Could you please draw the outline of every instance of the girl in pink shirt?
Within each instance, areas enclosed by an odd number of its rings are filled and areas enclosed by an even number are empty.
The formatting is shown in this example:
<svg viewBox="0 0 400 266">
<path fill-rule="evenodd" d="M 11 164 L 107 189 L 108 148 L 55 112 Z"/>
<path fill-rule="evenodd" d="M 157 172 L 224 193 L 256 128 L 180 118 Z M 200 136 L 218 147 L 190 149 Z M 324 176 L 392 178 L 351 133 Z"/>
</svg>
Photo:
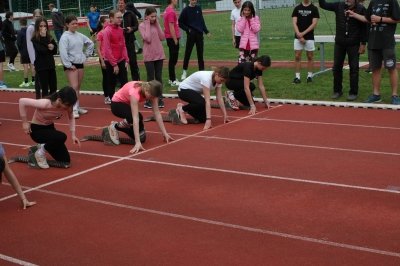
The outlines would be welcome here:
<svg viewBox="0 0 400 266">
<path fill-rule="evenodd" d="M 111 100 L 108 88 L 107 74 L 106 70 L 106 66 L 104 58 L 105 54 L 103 42 L 103 29 L 107 26 L 109 22 L 109 18 L 104 16 L 101 16 L 99 21 L 98 32 L 96 35 L 97 41 L 97 51 L 99 58 L 99 62 L 101 67 L 102 77 L 102 85 L 104 97 L 104 103 L 107 104 L 111 104 Z"/>
<path fill-rule="evenodd" d="M 164 141 L 168 142 L 173 139 L 166 131 L 157 103 L 162 91 L 162 84 L 155 80 L 149 82 L 135 81 L 128 82 L 119 90 L 113 96 L 111 104 L 111 111 L 116 116 L 123 119 L 121 122 L 112 122 L 108 128 L 108 132 L 112 143 L 116 145 L 120 144 L 118 131 L 122 131 L 135 141 L 135 146 L 130 151 L 130 153 L 137 153 L 141 150 L 145 150 L 142 145 L 146 138 L 146 135 L 143 122 L 143 117 L 139 110 L 139 103 L 147 100 L 151 102 L 154 115 L 161 132 L 164 138 Z"/>
<path fill-rule="evenodd" d="M 164 50 L 162 45 L 162 41 L 166 38 L 162 30 L 158 21 L 156 8 L 152 7 L 147 7 L 145 13 L 145 19 L 139 26 L 139 30 L 141 35 L 143 39 L 143 53 L 144 63 L 146 68 L 147 74 L 147 81 L 156 80 L 162 83 L 162 77 L 163 61 L 165 58 Z M 163 109 L 164 105 L 161 95 L 157 106 Z M 151 108 L 151 104 L 148 100 L 145 105 L 146 108 Z"/>
<path fill-rule="evenodd" d="M 71 133 L 72 141 L 80 146 L 80 142 L 75 133 L 75 119 L 73 115 L 73 107 L 77 100 L 77 95 L 75 90 L 71 87 L 67 86 L 45 98 L 39 99 L 23 98 L 19 99 L 19 110 L 22 122 L 23 129 L 25 133 L 30 135 L 33 141 L 39 144 L 30 148 L 29 153 L 29 165 L 40 168 L 49 168 L 46 157 L 46 151 L 57 161 L 61 162 L 67 169 L 70 165 L 70 156 L 65 144 L 67 137 L 66 133 L 56 130 L 54 125 L 54 121 L 59 119 L 66 113 L 69 120 L 69 125 Z M 31 107 L 35 108 L 34 114 L 31 123 L 27 119 L 27 107 Z"/>
</svg>

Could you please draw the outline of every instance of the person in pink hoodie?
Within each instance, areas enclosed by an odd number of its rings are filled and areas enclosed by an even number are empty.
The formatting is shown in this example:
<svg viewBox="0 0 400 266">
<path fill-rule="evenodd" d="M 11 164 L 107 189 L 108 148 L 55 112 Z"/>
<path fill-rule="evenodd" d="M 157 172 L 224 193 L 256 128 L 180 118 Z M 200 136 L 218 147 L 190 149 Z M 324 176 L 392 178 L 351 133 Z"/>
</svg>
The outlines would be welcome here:
<svg viewBox="0 0 400 266">
<path fill-rule="evenodd" d="M 261 28 L 261 24 L 259 18 L 255 13 L 255 9 L 253 3 L 249 1 L 243 3 L 241 10 L 241 17 L 236 24 L 237 31 L 241 33 L 241 38 L 239 48 L 239 54 L 238 63 L 249 62 L 253 60 L 257 57 L 259 47 L 258 34 Z"/>
<path fill-rule="evenodd" d="M 112 10 L 109 14 L 110 23 L 104 28 L 103 32 L 102 49 L 104 52 L 103 57 L 106 67 L 106 71 L 108 86 L 108 90 L 107 95 L 111 100 L 115 92 L 117 77 L 121 87 L 128 82 L 127 77 L 127 67 L 129 63 L 129 59 L 127 53 L 124 36 L 123 33 L 123 29 L 120 27 L 122 19 L 122 13 L 119 11 Z"/>
<path fill-rule="evenodd" d="M 162 45 L 162 41 L 165 40 L 165 36 L 162 30 L 158 21 L 156 8 L 152 7 L 148 7 L 145 11 L 145 18 L 143 22 L 139 25 L 139 30 L 141 35 L 143 39 L 143 53 L 144 63 L 146 68 L 147 74 L 147 81 L 156 80 L 162 84 L 162 76 L 163 62 L 165 58 L 164 50 Z M 158 102 L 158 108 L 164 108 L 164 103 L 161 96 Z M 144 108 L 152 108 L 150 101 L 146 101 Z"/>
</svg>

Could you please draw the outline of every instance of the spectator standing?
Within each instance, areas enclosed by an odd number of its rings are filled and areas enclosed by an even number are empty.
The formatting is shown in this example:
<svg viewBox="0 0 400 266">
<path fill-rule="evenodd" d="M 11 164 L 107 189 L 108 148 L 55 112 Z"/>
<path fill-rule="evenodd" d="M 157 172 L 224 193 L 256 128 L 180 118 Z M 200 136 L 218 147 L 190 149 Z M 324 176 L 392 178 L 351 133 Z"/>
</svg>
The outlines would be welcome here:
<svg viewBox="0 0 400 266">
<path fill-rule="evenodd" d="M 341 97 L 343 93 L 343 87 L 342 83 L 343 77 L 343 67 L 345 58 L 347 53 L 350 70 L 350 91 L 347 100 L 352 101 L 356 100 L 358 94 L 359 72 L 359 54 L 365 53 L 365 46 L 367 39 L 367 29 L 366 24 L 356 19 L 349 16 L 346 11 L 351 10 L 356 13 L 364 16 L 366 11 L 364 5 L 358 4 L 356 0 L 347 0 L 344 2 L 337 2 L 329 3 L 324 0 L 319 0 L 320 7 L 327 10 L 335 12 L 336 18 L 336 28 L 334 52 L 333 79 L 333 93 L 331 97 L 333 99 L 337 99 Z"/>
<path fill-rule="evenodd" d="M 90 5 L 90 11 L 91 12 L 87 13 L 87 25 L 91 36 L 95 35 L 97 32 L 98 25 L 100 17 L 100 12 L 97 8 L 95 4 L 91 4 L 93 5 Z"/>
<path fill-rule="evenodd" d="M 396 31 L 397 24 L 400 20 L 400 8 L 398 2 L 394 0 L 372 0 L 367 9 L 365 17 L 348 10 L 349 17 L 354 17 L 359 20 L 370 23 L 370 28 L 368 40 L 368 44 L 369 64 L 372 71 L 372 77 L 373 93 L 367 98 L 366 103 L 377 103 L 382 101 L 381 94 L 381 73 L 382 63 L 389 73 L 392 92 L 391 103 L 395 105 L 400 105 L 400 98 L 398 95 L 398 75 L 395 48 L 395 40 L 394 35 Z"/>
<path fill-rule="evenodd" d="M 236 25 L 237 30 L 241 33 L 241 37 L 239 47 L 239 56 L 238 63 L 250 62 L 254 60 L 257 56 L 259 47 L 258 34 L 261 28 L 261 23 L 258 16 L 256 16 L 254 7 L 253 2 L 247 1 L 243 3 L 241 10 L 241 16 Z"/>
<path fill-rule="evenodd" d="M 201 7 L 197 4 L 197 0 L 189 0 L 189 5 L 184 8 L 181 13 L 178 20 L 179 22 L 179 26 L 185 31 L 187 35 L 185 52 L 183 66 L 183 72 L 181 78 L 183 81 L 186 77 L 190 58 L 194 45 L 196 45 L 197 56 L 198 62 L 198 67 L 200 71 L 204 69 L 204 61 L 203 57 L 204 51 L 204 38 L 203 33 L 209 36 L 211 36 L 205 24 L 204 18 L 203 16 Z"/>
<path fill-rule="evenodd" d="M 168 63 L 169 77 L 169 84 L 172 86 L 178 86 L 179 82 L 176 77 L 176 73 L 175 68 L 178 60 L 179 52 L 179 42 L 181 34 L 178 23 L 178 18 L 175 9 L 179 0 L 168 0 L 168 5 L 164 12 L 164 32 L 167 43 L 169 50 L 169 59 Z"/>
<path fill-rule="evenodd" d="M 65 19 L 63 13 L 59 10 L 57 9 L 53 3 L 50 3 L 48 6 L 51 13 L 52 22 L 54 33 L 56 37 L 58 44 L 64 31 L 65 23 Z"/>
<path fill-rule="evenodd" d="M 97 38 L 97 51 L 102 74 L 102 85 L 104 97 L 104 103 L 108 105 L 109 104 L 111 104 L 111 99 L 110 97 L 108 88 L 109 88 L 107 76 L 106 66 L 104 58 L 105 54 L 103 42 L 103 38 L 104 28 L 108 25 L 109 21 L 109 18 L 105 16 L 101 16 L 99 21 L 98 32 L 96 36 Z"/>
<path fill-rule="evenodd" d="M 57 52 L 57 44 L 53 37 L 50 35 L 48 27 L 47 19 L 42 17 L 35 20 L 35 30 L 32 38 L 32 42 L 34 47 L 35 53 L 35 58 L 36 58 L 34 63 L 37 75 L 41 90 L 41 98 L 45 97 L 57 91 L 57 77 L 56 73 L 54 56 Z"/>
<path fill-rule="evenodd" d="M 1 37 L 0 39 L 0 89 L 4 89 L 7 88 L 7 85 L 4 83 L 3 64 L 5 61 L 5 54 L 4 45 Z M 0 17 L 0 22 L 1 20 L 1 15 Z"/>
<path fill-rule="evenodd" d="M 313 60 L 315 48 L 314 34 L 314 30 L 317 25 L 319 17 L 319 12 L 317 7 L 312 4 L 311 0 L 303 0 L 300 4 L 295 7 L 292 13 L 292 22 L 295 33 L 294 43 L 295 61 L 295 77 L 293 81 L 294 84 L 297 84 L 301 83 L 301 77 L 300 73 L 301 67 L 301 61 L 302 51 L 305 50 L 307 57 L 307 68 L 308 72 L 307 77 L 307 82 L 312 82 L 313 72 Z"/>
<path fill-rule="evenodd" d="M 141 14 L 136 8 L 134 4 L 134 3 L 131 2 L 126 4 L 126 10 L 133 12 L 136 16 L 138 20 L 140 20 L 142 19 L 142 15 Z M 136 39 L 134 43 L 135 43 L 135 48 L 136 54 L 140 54 L 142 53 L 142 49 L 140 44 L 138 40 Z"/>
<path fill-rule="evenodd" d="M 123 14 L 123 18 L 121 26 L 124 30 L 125 44 L 127 52 L 129 59 L 129 63 L 132 80 L 136 81 L 140 80 L 140 75 L 139 68 L 137 62 L 137 57 L 135 49 L 135 42 L 136 38 L 134 33 L 138 30 L 138 21 L 136 15 L 132 12 L 126 9 L 126 0 L 118 0 L 118 10 Z"/>
<path fill-rule="evenodd" d="M 27 19 L 22 17 L 19 21 L 20 25 L 20 30 L 18 31 L 17 38 L 17 45 L 20 55 L 20 62 L 23 66 L 23 71 L 24 81 L 18 86 L 21 87 L 29 87 L 30 83 L 28 77 L 30 66 L 30 60 L 27 48 L 26 34 L 27 30 Z"/>
<path fill-rule="evenodd" d="M 120 26 L 123 18 L 121 11 L 112 10 L 109 14 L 110 23 L 105 28 L 103 32 L 102 45 L 104 53 L 103 57 L 105 62 L 108 85 L 107 95 L 111 100 L 115 92 L 116 82 L 118 78 L 121 88 L 128 82 L 127 77 L 127 67 L 129 63 L 129 60 L 125 43 L 123 30 Z"/>
<path fill-rule="evenodd" d="M 59 44 L 59 48 L 61 60 L 64 67 L 64 73 L 65 73 L 70 86 L 74 89 L 79 97 L 80 88 L 84 74 L 84 64 L 88 56 L 92 54 L 94 47 L 94 43 L 86 36 L 82 34 L 77 31 L 78 27 L 79 27 L 77 18 L 71 14 L 70 16 L 66 17 L 66 27 L 67 31 L 64 32 L 60 40 Z M 80 104 L 78 99 L 74 105 L 73 110 L 73 114 L 74 118 L 79 118 L 79 116 L 88 112 L 86 109 L 80 108 Z M 85 52 L 84 47 L 86 47 Z"/>
<path fill-rule="evenodd" d="M 8 11 L 7 13 L 6 11 L 6 19 L 3 21 L 2 26 L 2 34 L 4 41 L 6 53 L 7 56 L 9 56 L 9 62 L 7 66 L 10 71 L 17 71 L 17 70 L 14 65 L 15 59 L 18 53 L 18 51 L 16 45 L 17 36 L 13 23 L 13 12 Z"/>
<path fill-rule="evenodd" d="M 240 19 L 241 15 L 241 0 L 233 0 L 233 3 L 235 7 L 231 12 L 230 18 L 231 22 L 232 38 L 232 42 L 234 48 L 239 49 L 240 40 L 241 36 L 241 33 L 237 31 L 236 26 L 237 21 Z"/>
<path fill-rule="evenodd" d="M 163 62 L 165 58 L 162 42 L 165 38 L 165 36 L 162 30 L 158 21 L 156 8 L 152 7 L 147 7 L 145 13 L 145 19 L 139 26 L 139 30 L 141 35 L 143 39 L 143 56 L 147 74 L 147 81 L 156 80 L 162 84 L 162 74 Z M 158 108 L 164 108 L 164 103 L 161 95 L 158 101 Z M 145 108 L 152 108 L 150 100 L 147 100 L 144 105 Z"/>
<path fill-rule="evenodd" d="M 41 92 L 40 85 L 38 81 L 35 81 L 36 75 L 36 71 L 34 66 L 35 58 L 35 51 L 33 46 L 32 39 L 34 31 L 34 27 L 36 19 L 40 18 L 44 15 L 40 9 L 35 9 L 33 12 L 33 18 L 30 24 L 27 29 L 26 34 L 26 40 L 27 48 L 30 60 L 32 73 L 32 78 L 30 84 L 34 86 L 35 88 L 36 99 L 40 99 L 41 97 Z"/>
</svg>

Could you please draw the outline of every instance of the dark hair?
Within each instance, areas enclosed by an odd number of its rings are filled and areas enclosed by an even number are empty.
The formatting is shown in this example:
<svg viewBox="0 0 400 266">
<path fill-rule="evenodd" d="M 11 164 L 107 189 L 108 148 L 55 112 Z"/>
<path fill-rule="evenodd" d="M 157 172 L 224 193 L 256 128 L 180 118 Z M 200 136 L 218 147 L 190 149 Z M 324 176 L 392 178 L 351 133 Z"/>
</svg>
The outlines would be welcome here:
<svg viewBox="0 0 400 266">
<path fill-rule="evenodd" d="M 252 16 L 253 17 L 255 17 L 255 9 L 253 3 L 251 1 L 247 1 L 243 3 L 242 6 L 240 13 L 241 15 L 243 11 L 246 7 L 250 9 Z"/>
<path fill-rule="evenodd" d="M 271 66 L 271 58 L 267 55 L 263 55 L 255 59 L 255 62 L 259 62 L 262 66 L 269 67 Z"/>
<path fill-rule="evenodd" d="M 51 102 L 55 102 L 59 97 L 61 99 L 62 103 L 68 106 L 72 106 L 76 103 L 78 98 L 77 97 L 76 91 L 71 87 L 70 86 L 66 86 L 60 89 L 60 90 L 53 93 L 47 97 Z"/>
<path fill-rule="evenodd" d="M 104 24 L 106 20 L 107 19 L 109 18 L 106 16 L 100 16 L 100 17 L 97 27 L 97 32 L 101 31 L 104 27 Z"/>
<path fill-rule="evenodd" d="M 27 18 L 23 17 L 24 18 L 20 18 L 19 22 L 21 26 L 26 26 L 27 24 Z"/>
<path fill-rule="evenodd" d="M 12 15 L 13 17 L 13 12 L 9 11 L 8 12 L 7 11 L 5 15 L 6 19 L 9 19 Z"/>
<path fill-rule="evenodd" d="M 48 6 L 50 10 L 50 8 L 55 8 L 55 5 L 52 3 L 51 2 Z M 51 9 L 50 11 L 52 11 Z"/>
<path fill-rule="evenodd" d="M 230 72 L 229 68 L 222 66 L 220 67 L 218 67 L 214 68 L 214 72 L 218 74 L 218 75 L 226 80 L 230 79 L 229 78 L 229 70 Z"/>
<path fill-rule="evenodd" d="M 3 157 L 0 157 L 0 178 L 1 176 L 1 175 L 5 168 L 5 161 Z"/>
<path fill-rule="evenodd" d="M 145 11 L 145 16 L 147 16 L 153 13 L 157 13 L 157 10 L 153 7 L 147 7 Z"/>
<path fill-rule="evenodd" d="M 78 21 L 77 17 L 74 15 L 70 15 L 66 17 L 65 20 L 65 25 L 66 23 L 65 28 L 67 31 L 68 29 L 67 23 L 68 24 L 75 20 Z"/>
<path fill-rule="evenodd" d="M 40 26 L 41 22 L 45 22 L 47 28 L 46 37 L 49 41 L 50 41 L 52 37 L 51 36 L 49 32 L 47 19 L 43 17 L 39 17 L 35 22 L 34 28 L 34 32 L 32 36 L 32 40 L 40 40 Z"/>
</svg>

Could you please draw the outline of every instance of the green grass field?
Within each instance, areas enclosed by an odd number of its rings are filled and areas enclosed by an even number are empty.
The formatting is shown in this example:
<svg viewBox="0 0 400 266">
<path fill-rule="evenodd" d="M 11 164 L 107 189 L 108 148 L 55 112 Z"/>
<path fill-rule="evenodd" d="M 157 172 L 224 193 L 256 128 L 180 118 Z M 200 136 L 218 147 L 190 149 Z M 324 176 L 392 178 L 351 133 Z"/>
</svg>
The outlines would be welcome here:
<svg viewBox="0 0 400 266">
<path fill-rule="evenodd" d="M 278 9 L 267 9 L 259 11 L 263 26 L 260 35 L 260 48 L 259 55 L 266 54 L 270 55 L 273 61 L 292 61 L 294 56 L 293 47 L 293 37 L 291 21 L 292 8 L 282 8 Z M 293 69 L 287 68 L 277 69 L 273 67 L 265 72 L 264 77 L 269 97 L 274 98 L 320 100 L 329 100 L 332 92 L 332 73 L 329 71 L 314 78 L 314 82 L 310 84 L 302 83 L 296 86 L 291 83 L 294 76 Z M 231 44 L 229 12 L 205 14 L 206 23 L 211 33 L 211 37 L 205 37 L 205 50 L 204 55 L 207 67 L 207 60 L 223 60 L 229 62 L 235 62 L 238 54 Z M 101 73 L 98 66 L 86 66 L 85 71 L 85 76 L 82 89 L 101 91 Z M 332 12 L 320 11 L 321 18 L 316 30 L 316 35 L 330 35 L 334 33 L 334 16 Z M 359 95 L 358 101 L 363 101 L 371 91 L 371 76 L 360 70 Z M 5 81 L 9 87 L 17 87 L 24 80 L 22 71 L 10 73 L 5 71 Z M 389 103 L 390 93 L 388 74 L 383 71 L 382 90 L 383 100 Z M 165 88 L 165 93 L 174 93 L 175 88 L 168 87 L 168 71 L 166 61 L 164 64 L 163 77 Z M 325 58 L 328 62 L 333 60 L 333 43 L 325 44 Z M 62 68 L 57 66 L 58 83 L 60 87 L 67 84 Z M 193 67 L 189 69 L 189 73 L 196 71 L 197 64 L 196 53 L 194 49 L 191 59 Z M 346 96 L 349 87 L 348 76 L 348 70 L 344 70 L 344 92 Z M 181 41 L 180 55 L 179 59 L 183 59 L 184 51 L 184 41 Z M 179 79 L 182 67 L 179 63 L 177 69 L 177 75 Z M 320 54 L 318 49 L 315 53 L 315 61 L 319 61 Z M 142 80 L 146 77 L 145 70 L 142 66 L 141 71 Z M 164 50 L 168 59 L 168 49 L 164 41 Z M 367 61 L 367 55 L 362 55 L 360 61 Z M 87 29 L 81 28 L 82 33 L 88 34 Z M 303 80 L 307 72 L 304 68 L 302 75 Z M 142 56 L 138 55 L 138 62 L 142 62 Z M 320 70 L 316 67 L 315 71 Z M 137 32 L 136 36 L 140 38 Z"/>
</svg>

